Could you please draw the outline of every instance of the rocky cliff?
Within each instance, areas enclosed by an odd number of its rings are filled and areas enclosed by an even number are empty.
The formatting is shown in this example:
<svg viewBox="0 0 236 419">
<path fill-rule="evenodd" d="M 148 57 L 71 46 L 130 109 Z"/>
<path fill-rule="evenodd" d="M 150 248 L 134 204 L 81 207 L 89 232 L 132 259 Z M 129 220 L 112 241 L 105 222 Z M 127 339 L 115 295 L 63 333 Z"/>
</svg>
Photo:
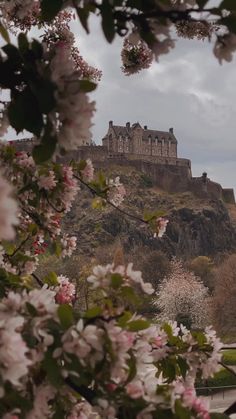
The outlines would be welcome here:
<svg viewBox="0 0 236 419">
<path fill-rule="evenodd" d="M 97 257 L 104 260 L 112 257 L 116 246 L 121 243 L 127 255 L 135 255 L 137 250 L 143 248 L 145 252 L 153 250 L 163 250 L 169 257 L 176 256 L 187 259 L 202 255 L 217 257 L 236 251 L 236 230 L 225 204 L 219 200 L 209 200 L 198 198 L 189 192 L 183 193 L 169 194 L 153 186 L 149 178 L 131 167 L 123 167 L 115 166 L 109 169 L 109 174 L 113 176 L 119 175 L 127 190 L 127 194 L 122 208 L 132 214 L 142 216 L 144 211 L 152 212 L 158 210 L 163 210 L 170 221 L 165 236 L 161 239 L 155 239 L 149 227 L 108 207 L 102 212 L 91 208 L 91 197 L 86 189 L 82 191 L 65 223 L 65 227 L 68 232 L 78 236 L 78 253 L 86 258 Z"/>
</svg>

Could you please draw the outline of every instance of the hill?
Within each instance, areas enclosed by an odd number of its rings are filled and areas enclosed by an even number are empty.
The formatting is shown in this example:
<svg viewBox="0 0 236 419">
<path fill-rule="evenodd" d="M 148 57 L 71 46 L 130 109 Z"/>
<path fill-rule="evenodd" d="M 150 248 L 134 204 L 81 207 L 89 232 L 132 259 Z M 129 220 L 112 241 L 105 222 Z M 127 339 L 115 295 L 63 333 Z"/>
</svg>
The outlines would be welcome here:
<svg viewBox="0 0 236 419">
<path fill-rule="evenodd" d="M 176 256 L 186 260 L 201 255 L 217 258 L 236 250 L 236 209 L 234 205 L 227 206 L 220 200 L 204 199 L 198 198 L 190 192 L 180 193 L 167 193 L 152 185 L 151 179 L 132 167 L 126 166 L 112 166 L 107 169 L 106 175 L 119 176 L 126 187 L 127 195 L 121 208 L 130 213 L 142 217 L 144 211 L 153 212 L 160 209 L 165 212 L 169 222 L 166 233 L 162 239 L 155 239 L 149 227 L 109 207 L 102 211 L 91 209 L 91 194 L 83 188 L 71 212 L 65 221 L 65 228 L 67 232 L 78 237 L 78 254 L 87 259 L 100 257 L 100 259 L 112 259 L 115 247 L 121 243 L 125 251 L 126 256 L 133 255 L 142 248 L 146 251 L 161 250 L 169 256 Z"/>
</svg>

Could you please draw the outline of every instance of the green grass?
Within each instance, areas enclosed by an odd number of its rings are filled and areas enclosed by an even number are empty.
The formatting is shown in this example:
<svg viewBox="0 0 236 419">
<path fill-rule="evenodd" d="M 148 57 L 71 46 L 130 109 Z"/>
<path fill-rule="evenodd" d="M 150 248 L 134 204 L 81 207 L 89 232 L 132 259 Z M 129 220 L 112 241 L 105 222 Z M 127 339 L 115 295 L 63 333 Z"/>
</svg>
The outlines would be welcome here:
<svg viewBox="0 0 236 419">
<path fill-rule="evenodd" d="M 232 386 L 236 386 L 236 376 L 235 376 L 225 369 L 222 369 L 211 378 L 208 379 L 207 382 L 199 382 L 196 387 L 221 387 Z M 198 395 L 207 395 L 215 393 L 223 390 L 219 389 L 219 390 L 215 389 L 209 390 L 209 391 L 206 389 L 202 390 L 197 390 Z"/>
<path fill-rule="evenodd" d="M 223 352 L 222 362 L 227 365 L 236 365 L 236 350 L 234 349 L 235 350 L 231 349 L 233 350 L 227 350 Z"/>
</svg>

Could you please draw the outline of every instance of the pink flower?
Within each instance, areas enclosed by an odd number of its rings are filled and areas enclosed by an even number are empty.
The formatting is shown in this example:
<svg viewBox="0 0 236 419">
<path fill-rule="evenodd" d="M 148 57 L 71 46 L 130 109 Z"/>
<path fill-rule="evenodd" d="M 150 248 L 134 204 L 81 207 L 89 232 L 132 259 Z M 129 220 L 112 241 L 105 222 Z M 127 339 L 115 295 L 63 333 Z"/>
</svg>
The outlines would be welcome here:
<svg viewBox="0 0 236 419">
<path fill-rule="evenodd" d="M 83 179 L 84 178 L 89 182 L 91 182 L 93 180 L 94 176 L 94 168 L 91 160 L 89 159 L 87 159 L 86 162 L 86 167 L 81 171 L 82 175 Z"/>
<path fill-rule="evenodd" d="M 124 42 L 123 47 L 121 54 L 123 66 L 122 67 L 123 72 L 127 75 L 130 75 L 138 72 L 151 66 L 153 59 L 153 52 L 149 48 L 147 44 L 139 38 L 132 33 L 128 38 L 126 38 Z"/>
<path fill-rule="evenodd" d="M 62 248 L 62 252 L 61 257 L 63 258 L 67 256 L 70 257 L 75 250 L 77 245 L 77 239 L 75 236 L 71 236 L 71 237 L 66 234 L 66 236 L 65 234 L 61 240 Z"/>
<path fill-rule="evenodd" d="M 76 293 L 75 285 L 69 281 L 70 280 L 66 277 L 62 275 L 58 277 L 58 280 L 60 284 L 57 288 L 57 292 L 55 298 L 56 303 L 61 304 L 71 304 L 73 303 L 75 299 Z"/>
<path fill-rule="evenodd" d="M 127 384 L 126 389 L 127 394 L 131 397 L 131 398 L 136 399 L 143 397 L 144 393 L 143 385 L 141 381 L 135 380 L 137 381 L 131 381 L 131 382 Z"/>
<path fill-rule="evenodd" d="M 126 191 L 124 185 L 120 182 L 120 178 L 116 176 L 115 180 L 111 179 L 108 182 L 109 189 L 108 194 L 108 199 L 112 204 L 116 206 L 120 206 L 123 201 L 126 194 Z"/>
<path fill-rule="evenodd" d="M 170 221 L 161 217 L 160 217 L 156 220 L 157 222 L 157 234 L 155 231 L 154 236 L 154 237 L 158 237 L 161 238 L 164 234 L 166 230 L 167 226 L 167 225 L 169 222 Z"/>
<path fill-rule="evenodd" d="M 11 197 L 12 189 L 9 183 L 0 175 L 0 240 L 4 239 L 5 240 L 10 240 L 14 238 L 15 234 L 14 226 L 18 225 L 17 209 L 17 204 L 15 200 Z"/>
<path fill-rule="evenodd" d="M 56 187 L 57 181 L 55 178 L 55 174 L 51 169 L 48 174 L 49 175 L 40 175 L 40 176 L 37 182 L 39 187 L 42 189 L 49 190 L 51 190 Z"/>
</svg>

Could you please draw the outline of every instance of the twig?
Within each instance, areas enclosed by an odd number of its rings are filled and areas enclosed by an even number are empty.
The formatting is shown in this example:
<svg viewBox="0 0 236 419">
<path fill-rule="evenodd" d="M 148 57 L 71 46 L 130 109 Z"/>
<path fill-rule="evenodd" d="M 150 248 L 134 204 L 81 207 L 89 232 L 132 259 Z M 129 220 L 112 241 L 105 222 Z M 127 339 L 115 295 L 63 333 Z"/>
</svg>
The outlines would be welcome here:
<svg viewBox="0 0 236 419">
<path fill-rule="evenodd" d="M 26 238 L 26 239 L 23 240 L 18 247 L 14 250 L 12 254 L 8 255 L 9 258 L 13 257 L 24 245 L 29 239 L 31 237 L 29 234 Z"/>
<path fill-rule="evenodd" d="M 42 280 L 34 273 L 31 274 L 33 277 L 37 282 L 40 287 L 43 287 L 44 284 Z"/>
<path fill-rule="evenodd" d="M 236 372 L 227 365 L 224 363 L 223 362 L 219 362 L 219 364 L 227 370 L 233 375 L 236 377 Z"/>
<path fill-rule="evenodd" d="M 147 223 L 149 222 L 135 215 L 131 214 L 117 206 L 109 200 L 108 199 L 104 197 L 88 184 L 81 178 L 79 176 L 75 175 L 74 176 L 75 178 L 80 181 L 83 185 L 87 187 L 88 189 L 92 194 L 97 196 L 103 199 L 111 206 L 122 214 L 134 219 L 145 224 L 149 224 Z"/>
<path fill-rule="evenodd" d="M 63 208 L 60 210 L 57 209 L 49 200 L 47 193 L 45 191 L 45 194 L 44 194 L 47 201 L 49 205 L 49 207 L 50 205 L 52 209 L 58 213 L 63 213 L 65 210 L 65 208 Z"/>
<path fill-rule="evenodd" d="M 94 404 L 94 401 L 96 397 L 96 395 L 94 391 L 90 389 L 83 385 L 77 386 L 70 378 L 66 378 L 65 381 L 66 384 L 72 389 L 76 392 L 78 393 L 86 400 L 92 405 Z"/>
</svg>

